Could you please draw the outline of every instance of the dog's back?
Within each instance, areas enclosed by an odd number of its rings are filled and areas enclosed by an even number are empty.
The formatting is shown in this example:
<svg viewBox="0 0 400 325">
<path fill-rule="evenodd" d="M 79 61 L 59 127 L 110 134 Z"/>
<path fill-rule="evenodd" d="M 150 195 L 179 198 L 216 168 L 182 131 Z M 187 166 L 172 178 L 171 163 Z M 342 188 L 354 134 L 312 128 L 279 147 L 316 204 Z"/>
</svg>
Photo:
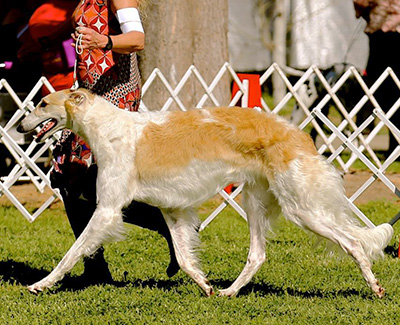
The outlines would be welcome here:
<svg viewBox="0 0 400 325">
<path fill-rule="evenodd" d="M 176 172 L 187 167 L 194 160 L 207 162 L 222 161 L 234 167 L 241 168 L 247 168 L 251 167 L 260 169 L 267 168 L 271 170 L 282 171 L 286 170 L 290 161 L 301 155 L 318 155 L 315 146 L 309 136 L 284 120 L 274 115 L 260 112 L 254 110 L 233 107 L 235 108 L 215 108 L 185 112 L 170 112 L 163 123 L 150 123 L 144 128 L 141 136 L 136 145 L 136 165 L 143 175 L 150 175 L 158 170 Z"/>
</svg>

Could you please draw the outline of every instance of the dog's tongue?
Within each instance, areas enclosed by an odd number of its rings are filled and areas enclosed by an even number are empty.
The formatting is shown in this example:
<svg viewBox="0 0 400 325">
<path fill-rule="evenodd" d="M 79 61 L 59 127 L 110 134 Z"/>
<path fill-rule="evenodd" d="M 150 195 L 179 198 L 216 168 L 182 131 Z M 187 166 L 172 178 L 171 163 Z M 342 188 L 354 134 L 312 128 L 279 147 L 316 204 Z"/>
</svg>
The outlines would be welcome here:
<svg viewBox="0 0 400 325">
<path fill-rule="evenodd" d="M 40 130 L 36 136 L 36 140 L 39 141 L 48 131 L 54 127 L 56 123 L 55 122 L 54 120 L 50 120 L 50 121 L 46 123 L 42 129 Z"/>
</svg>

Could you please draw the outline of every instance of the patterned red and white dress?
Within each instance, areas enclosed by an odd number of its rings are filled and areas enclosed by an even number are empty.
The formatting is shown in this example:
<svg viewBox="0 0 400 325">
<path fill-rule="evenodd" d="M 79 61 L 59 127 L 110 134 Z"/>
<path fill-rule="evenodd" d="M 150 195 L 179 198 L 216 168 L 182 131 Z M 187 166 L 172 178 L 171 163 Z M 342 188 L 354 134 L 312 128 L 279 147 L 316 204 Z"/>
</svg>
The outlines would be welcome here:
<svg viewBox="0 0 400 325">
<path fill-rule="evenodd" d="M 141 81 L 138 66 L 136 53 L 126 54 L 120 54 L 110 51 L 104 51 L 100 49 L 85 50 L 78 57 L 77 75 L 80 87 L 86 88 L 103 97 L 116 106 L 129 111 L 137 111 L 139 107 L 141 94 Z M 53 187 L 65 187 L 69 185 L 64 182 L 73 183 L 75 178 L 79 179 L 90 166 L 94 164 L 95 160 L 88 144 L 81 138 L 68 130 L 64 130 L 53 151 L 54 161 L 54 169 L 52 173 L 52 181 Z M 121 33 L 118 23 L 106 0 L 81 0 L 75 12 L 75 21 L 78 26 L 89 27 L 104 35 Z"/>
</svg>

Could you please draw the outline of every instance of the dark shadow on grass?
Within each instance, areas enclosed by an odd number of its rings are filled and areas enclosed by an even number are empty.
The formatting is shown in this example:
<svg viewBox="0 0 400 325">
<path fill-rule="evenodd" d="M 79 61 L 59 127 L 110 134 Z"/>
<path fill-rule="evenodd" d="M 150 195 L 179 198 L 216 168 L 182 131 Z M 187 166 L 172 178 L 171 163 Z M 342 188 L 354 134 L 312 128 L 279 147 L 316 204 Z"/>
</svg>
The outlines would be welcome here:
<svg viewBox="0 0 400 325">
<path fill-rule="evenodd" d="M 292 288 L 279 287 L 269 283 L 259 284 L 250 283 L 242 288 L 238 294 L 237 297 L 249 295 L 251 293 L 255 293 L 256 295 L 261 297 L 271 295 L 281 296 L 288 295 L 295 297 L 308 298 L 330 298 L 339 296 L 344 297 L 350 297 L 354 296 L 361 297 L 366 299 L 370 298 L 374 298 L 373 293 L 366 290 L 361 291 L 354 289 L 350 289 L 334 291 L 323 291 L 316 288 L 312 290 L 303 291 Z M 224 280 L 213 280 L 212 283 L 215 289 L 220 289 L 229 287 L 232 283 L 232 282 Z"/>
<path fill-rule="evenodd" d="M 149 288 L 153 289 L 154 288 L 158 289 L 169 290 L 184 284 L 184 281 L 180 280 L 156 280 L 158 279 L 142 280 L 138 279 L 134 281 L 123 281 L 101 282 L 101 283 L 88 280 L 81 276 L 76 277 L 65 277 L 61 282 L 61 286 L 55 291 L 78 291 L 83 290 L 91 286 L 96 285 L 110 285 L 119 288 L 126 287 Z"/>
<path fill-rule="evenodd" d="M 133 286 L 134 287 L 143 287 L 165 289 L 170 289 L 184 284 L 184 279 L 170 280 L 140 280 L 140 279 L 133 281 L 110 281 L 104 282 L 96 280 L 94 281 L 82 275 L 80 276 L 74 276 L 66 275 L 55 290 L 56 291 L 80 291 L 94 285 L 111 285 L 117 287 Z M 32 267 L 24 263 L 9 260 L 5 261 L 0 261 L 0 282 L 7 282 L 16 285 L 28 286 L 40 280 L 49 274 L 48 270 L 32 268 Z"/>
<path fill-rule="evenodd" d="M 32 267 L 24 263 L 23 263 L 10 260 L 6 261 L 0 261 L 0 277 L 1 281 L 8 282 L 12 284 L 16 284 L 26 286 L 30 285 L 40 280 L 46 276 L 50 273 L 48 270 L 32 268 Z M 75 288 L 84 288 L 95 283 L 87 281 L 82 277 L 72 276 L 66 275 L 62 281 L 61 280 L 62 286 L 65 285 Z"/>
<path fill-rule="evenodd" d="M 24 263 L 12 261 L 11 259 L 6 261 L 0 261 L 0 277 L 1 281 L 3 281 L 15 284 L 25 285 L 29 285 L 37 281 L 46 276 L 49 272 L 45 270 L 41 269 L 35 269 Z"/>
<path fill-rule="evenodd" d="M 384 253 L 390 256 L 391 257 L 397 258 L 399 257 L 398 254 L 399 248 L 398 244 L 388 245 L 384 250 Z"/>
<path fill-rule="evenodd" d="M 340 290 L 336 291 L 322 291 L 317 289 L 303 291 L 292 288 L 279 287 L 268 283 L 260 284 L 250 283 L 239 291 L 238 296 L 245 296 L 255 292 L 259 296 L 275 295 L 278 296 L 287 295 L 305 298 L 323 298 L 340 296 L 345 297 L 357 296 L 367 299 L 373 299 L 374 295 L 370 291 L 366 290 L 361 291 L 353 289 Z M 186 284 L 188 280 L 183 278 L 163 280 L 152 279 L 146 280 L 138 279 L 134 281 L 114 281 L 105 283 L 96 281 L 96 282 L 91 281 L 83 276 L 72 276 L 66 275 L 60 283 L 60 286 L 55 289 L 55 292 L 62 291 L 81 291 L 93 285 L 110 285 L 118 287 L 134 286 L 132 287 L 170 290 Z M 40 280 L 49 274 L 49 270 L 36 269 L 24 263 L 9 260 L 7 261 L 0 261 L 0 280 L 14 284 L 26 286 L 34 283 Z M 230 286 L 233 282 L 224 280 L 217 280 L 213 279 L 212 284 L 215 290 L 226 288 Z"/>
</svg>

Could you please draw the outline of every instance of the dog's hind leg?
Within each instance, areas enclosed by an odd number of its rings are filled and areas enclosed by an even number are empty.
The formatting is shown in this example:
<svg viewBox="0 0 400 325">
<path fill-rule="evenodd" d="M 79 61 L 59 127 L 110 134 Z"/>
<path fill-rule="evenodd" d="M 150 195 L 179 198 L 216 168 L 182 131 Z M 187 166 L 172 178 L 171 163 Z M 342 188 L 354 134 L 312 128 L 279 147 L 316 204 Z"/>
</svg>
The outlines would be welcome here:
<svg viewBox="0 0 400 325">
<path fill-rule="evenodd" d="M 356 218 L 352 216 L 345 194 L 341 177 L 334 167 L 319 156 L 311 157 L 306 156 L 291 162 L 289 170 L 276 175 L 271 187 L 279 201 L 284 216 L 303 229 L 309 230 L 320 236 L 329 240 L 339 246 L 355 260 L 369 286 L 377 296 L 382 297 L 385 290 L 380 286 L 371 269 L 373 259 L 383 254 L 383 250 L 390 240 L 393 234 L 393 228 L 387 224 L 380 225 L 373 229 L 361 226 Z"/>
<path fill-rule="evenodd" d="M 364 278 L 374 293 L 379 297 L 383 297 L 384 293 L 384 289 L 380 286 L 378 281 L 375 277 L 372 271 L 372 263 L 366 254 L 359 240 L 355 238 L 349 233 L 347 231 L 343 231 L 338 227 L 334 225 L 329 225 L 319 224 L 318 226 L 314 226 L 310 227 L 310 230 L 323 237 L 333 242 L 341 247 L 346 253 L 350 255 L 359 267 Z"/>
<path fill-rule="evenodd" d="M 177 210 L 162 210 L 165 219 L 170 230 L 177 260 L 181 269 L 193 279 L 201 288 L 207 296 L 213 295 L 213 291 L 212 287 L 199 266 L 199 262 L 195 252 L 196 248 L 198 247 L 200 242 L 199 235 L 197 230 L 200 223 L 196 213 L 194 209 L 188 208 L 189 209 Z"/>
<path fill-rule="evenodd" d="M 305 226 L 318 235 L 327 239 L 338 245 L 345 252 L 351 256 L 361 271 L 362 274 L 367 283 L 375 294 L 379 297 L 383 297 L 385 291 L 383 287 L 380 286 L 378 281 L 372 271 L 372 263 L 365 251 L 360 240 L 355 237 L 350 231 L 334 224 L 327 224 L 323 221 L 318 224 L 315 223 Z"/>
<path fill-rule="evenodd" d="M 98 206 L 87 226 L 54 270 L 46 277 L 40 281 L 28 287 L 31 292 L 36 293 L 52 286 L 63 278 L 66 273 L 70 271 L 79 260 L 84 256 L 90 256 L 106 241 L 108 241 L 122 238 L 123 232 L 124 230 L 121 212 L 113 208 L 106 208 Z"/>
<path fill-rule="evenodd" d="M 372 263 L 366 254 L 360 242 L 356 239 L 348 239 L 346 235 L 337 239 L 339 246 L 347 253 L 352 257 L 360 269 L 363 276 L 366 281 L 373 292 L 381 299 L 384 295 L 385 289 L 381 286 L 372 271 Z"/>
<path fill-rule="evenodd" d="M 277 201 L 273 194 L 268 191 L 268 185 L 261 187 L 259 185 L 250 185 L 246 184 L 243 191 L 243 199 L 245 210 L 247 214 L 248 223 L 250 234 L 250 248 L 246 264 L 239 276 L 229 288 L 219 291 L 219 296 L 235 296 L 243 286 L 249 282 L 265 261 L 265 240 L 266 232 L 271 229 L 273 224 L 279 215 L 281 211 Z"/>
</svg>

